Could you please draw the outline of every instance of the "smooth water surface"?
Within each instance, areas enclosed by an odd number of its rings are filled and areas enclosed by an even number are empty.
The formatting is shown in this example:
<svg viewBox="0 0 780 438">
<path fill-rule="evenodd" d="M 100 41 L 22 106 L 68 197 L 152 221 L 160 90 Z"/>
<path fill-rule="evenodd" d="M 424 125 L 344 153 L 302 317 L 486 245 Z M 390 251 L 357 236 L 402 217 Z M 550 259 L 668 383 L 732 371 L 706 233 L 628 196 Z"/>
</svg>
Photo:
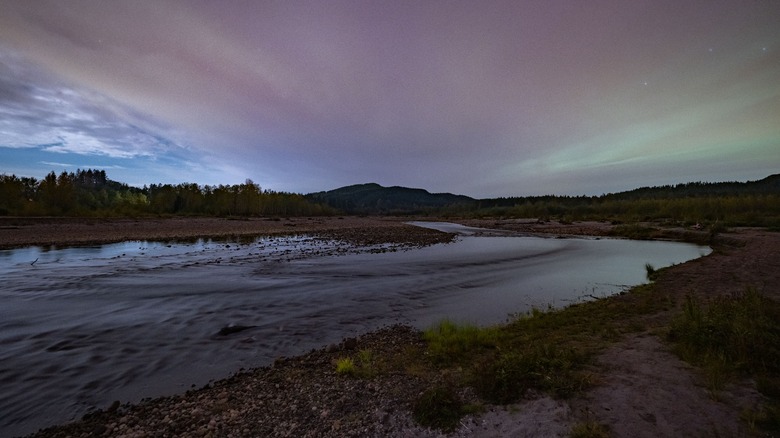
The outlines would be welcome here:
<svg viewBox="0 0 780 438">
<path fill-rule="evenodd" d="M 357 251 L 344 243 L 301 237 L 264 238 L 246 243 L 199 241 L 191 243 L 129 242 L 85 248 L 48 249 L 29 248 L 0 252 L 0 437 L 28 433 L 45 426 L 74 419 L 95 408 L 105 408 L 117 399 L 123 402 L 179 392 L 246 368 L 268 365 L 275 357 L 299 354 L 398 321 L 423 328 L 443 318 L 485 324 L 504 321 L 509 314 L 549 305 L 559 306 L 591 296 L 605 296 L 645 281 L 645 263 L 658 268 L 708 254 L 709 248 L 680 243 L 605 239 L 563 239 L 532 237 L 475 235 L 480 230 L 434 222 L 426 226 L 462 233 L 455 243 L 402 251 Z M 240 325 L 252 328 L 226 335 L 219 334 L 222 328 Z"/>
</svg>

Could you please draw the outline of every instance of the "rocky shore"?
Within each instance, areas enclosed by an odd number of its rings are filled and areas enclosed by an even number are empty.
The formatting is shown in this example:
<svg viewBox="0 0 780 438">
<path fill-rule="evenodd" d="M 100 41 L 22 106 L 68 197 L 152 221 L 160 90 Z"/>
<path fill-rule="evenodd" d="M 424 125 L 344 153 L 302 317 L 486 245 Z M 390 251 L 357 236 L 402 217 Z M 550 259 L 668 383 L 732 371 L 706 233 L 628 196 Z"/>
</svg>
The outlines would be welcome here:
<svg viewBox="0 0 780 438">
<path fill-rule="evenodd" d="M 506 407 L 488 405 L 467 392 L 459 395 L 466 401 L 482 403 L 484 412 L 465 417 L 456 430 L 448 434 L 416 425 L 411 413 L 414 401 L 440 377 L 407 369 L 409 355 L 425 355 L 425 345 L 420 332 L 406 326 L 393 326 L 292 358 L 281 358 L 269 367 L 240 371 L 232 376 L 184 394 L 123 405 L 118 402 L 73 423 L 49 428 L 32 435 L 38 437 L 186 437 L 195 436 L 224 437 L 287 436 L 338 437 L 348 436 L 407 437 L 568 436 L 574 425 L 588 423 L 605 425 L 615 437 L 644 436 L 742 436 L 750 433 L 740 415 L 762 401 L 752 382 L 735 382 L 719 394 L 717 401 L 701 384 L 699 373 L 672 354 L 653 329 L 664 325 L 674 313 L 674 309 L 649 316 L 645 322 L 648 330 L 622 338 L 595 360 L 591 372 L 594 386 L 573 399 L 561 401 L 537 393 L 518 404 Z M 729 244 L 711 255 L 671 268 L 657 286 L 667 293 L 683 296 L 690 294 L 707 298 L 753 287 L 774 300 L 780 299 L 780 234 L 754 229 L 742 229 L 728 234 Z M 388 241 L 421 245 L 452 239 L 449 235 L 404 225 L 402 220 L 347 218 L 272 221 L 271 228 L 258 219 L 241 231 L 222 232 L 210 227 L 208 235 L 263 234 L 296 229 L 369 244 Z M 355 377 L 335 371 L 339 358 L 366 355 L 381 372 Z M 594 228 L 585 224 L 549 225 L 537 232 L 603 235 L 605 223 Z M 518 222 L 472 221 L 467 225 L 533 232 L 533 225 Z M 162 229 L 174 230 L 189 219 L 163 219 Z M 59 231 L 91 229 L 77 223 L 53 224 Z M 2 222 L 2 227 L 15 226 L 29 231 L 40 225 Z M 12 230 L 0 227 L 0 244 L 8 245 L 7 232 Z M 86 240 L 112 241 L 93 232 Z M 218 223 L 226 220 L 197 219 L 195 223 Z M 128 228 L 143 228 L 133 220 Z M 153 236 L 171 236 L 165 230 Z M 75 238 L 66 243 L 83 242 Z"/>
<path fill-rule="evenodd" d="M 409 327 L 393 326 L 293 358 L 279 358 L 272 366 L 246 371 L 177 396 L 147 400 L 136 405 L 115 405 L 89 415 L 78 422 L 45 430 L 35 435 L 39 437 L 83 437 L 106 436 L 145 437 L 161 436 L 200 437 L 325 437 L 420 436 L 427 431 L 416 425 L 408 414 L 411 402 L 425 387 L 425 382 L 400 373 L 386 373 L 374 379 L 361 379 L 338 374 L 335 365 L 338 358 L 356 354 L 358 350 L 367 351 L 387 364 L 405 348 L 423 348 L 419 333 Z"/>
</svg>

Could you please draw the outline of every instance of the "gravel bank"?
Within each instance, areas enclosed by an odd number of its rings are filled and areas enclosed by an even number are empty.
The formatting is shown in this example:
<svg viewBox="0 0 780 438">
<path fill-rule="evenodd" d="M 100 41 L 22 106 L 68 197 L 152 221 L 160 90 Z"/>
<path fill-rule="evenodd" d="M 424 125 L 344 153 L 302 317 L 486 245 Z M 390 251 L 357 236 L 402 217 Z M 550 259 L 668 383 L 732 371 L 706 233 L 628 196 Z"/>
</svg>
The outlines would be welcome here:
<svg viewBox="0 0 780 438">
<path fill-rule="evenodd" d="M 335 373 L 338 358 L 355 355 L 358 350 L 370 351 L 372 356 L 392 365 L 393 359 L 404 348 L 422 348 L 419 331 L 403 326 L 393 326 L 294 358 L 280 358 L 271 366 L 243 372 L 182 395 L 148 400 L 136 405 L 113 405 L 105 410 L 96 412 L 75 423 L 47 429 L 33 435 L 37 437 L 91 437 L 95 436 L 166 437 L 268 437 L 272 436 L 317 437 L 416 436 L 426 435 L 426 430 L 417 427 L 407 413 L 411 402 L 427 386 L 423 380 L 396 373 L 373 379 L 359 379 Z"/>
<path fill-rule="evenodd" d="M 405 218 L 318 217 L 310 218 L 242 218 L 238 219 L 216 218 L 169 218 L 113 219 L 71 218 L 22 218 L 0 217 L 0 249 L 28 246 L 51 246 L 84 245 L 139 240 L 163 241 L 202 238 L 224 238 L 233 239 L 264 235 L 297 234 L 312 234 L 341 239 L 354 244 L 365 245 L 384 243 L 423 245 L 451 241 L 452 235 L 405 224 Z"/>
</svg>

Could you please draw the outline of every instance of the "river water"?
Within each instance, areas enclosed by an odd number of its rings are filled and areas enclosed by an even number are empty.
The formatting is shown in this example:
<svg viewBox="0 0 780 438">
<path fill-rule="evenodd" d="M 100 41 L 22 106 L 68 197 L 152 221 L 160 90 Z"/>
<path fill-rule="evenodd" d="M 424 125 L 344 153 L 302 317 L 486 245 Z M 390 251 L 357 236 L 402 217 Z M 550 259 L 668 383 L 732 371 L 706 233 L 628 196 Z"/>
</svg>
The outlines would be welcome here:
<svg viewBox="0 0 780 438">
<path fill-rule="evenodd" d="M 454 243 L 409 250 L 386 247 L 356 249 L 342 242 L 322 240 L 304 236 L 261 238 L 244 242 L 197 241 L 186 243 L 136 242 L 59 249 L 34 247 L 0 251 L 0 437 L 26 434 L 46 426 L 75 419 L 96 408 L 105 408 L 115 400 L 135 402 L 143 398 L 178 393 L 245 368 L 268 365 L 276 357 L 296 355 L 385 325 L 400 322 L 424 328 L 444 318 L 485 325 L 504 321 L 513 313 L 550 305 L 558 307 L 587 298 L 606 296 L 646 281 L 645 263 L 659 268 L 709 254 L 709 248 L 684 243 L 580 238 L 563 239 L 483 233 L 479 230 L 445 223 L 418 224 L 460 234 Z"/>
</svg>

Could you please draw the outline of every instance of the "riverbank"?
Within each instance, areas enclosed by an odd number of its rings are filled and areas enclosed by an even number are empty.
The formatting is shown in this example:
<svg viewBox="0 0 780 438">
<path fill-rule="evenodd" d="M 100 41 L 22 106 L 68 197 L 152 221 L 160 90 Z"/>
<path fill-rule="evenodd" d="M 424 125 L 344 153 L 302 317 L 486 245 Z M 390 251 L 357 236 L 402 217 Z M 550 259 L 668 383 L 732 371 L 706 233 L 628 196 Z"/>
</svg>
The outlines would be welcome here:
<svg viewBox="0 0 780 438">
<path fill-rule="evenodd" d="M 452 236 L 425 228 L 410 226 L 406 222 L 422 218 L 396 217 L 357 217 L 253 218 L 178 217 L 164 218 L 74 218 L 52 217 L 0 217 L 0 250 L 28 246 L 71 246 L 147 240 L 156 241 L 187 240 L 200 238 L 235 239 L 265 235 L 317 234 L 344 240 L 357 245 L 392 243 L 414 245 L 424 245 L 448 242 Z M 522 234 L 566 236 L 612 236 L 637 237 L 625 234 L 625 228 L 608 223 L 595 221 L 566 223 L 528 219 L 469 219 L 450 221 L 473 227 L 502 230 Z M 707 239 L 708 232 L 677 228 L 655 228 L 656 232 L 642 237 L 686 240 L 701 243 Z M 646 230 L 650 227 L 639 227 Z"/>
<path fill-rule="evenodd" d="M 567 400 L 557 400 L 541 393 L 533 393 L 511 407 L 495 406 L 480 399 L 467 387 L 458 389 L 463 402 L 483 406 L 483 413 L 465 417 L 449 436 L 567 436 L 576 425 L 595 424 L 608 427 L 614 436 L 701 436 L 714 433 L 739 435 L 747 429 L 739 414 L 762 403 L 750 382 L 737 383 L 720 392 L 717 402 L 702 384 L 700 372 L 678 360 L 658 335 L 677 311 L 687 293 L 707 298 L 742 291 L 751 286 L 774 299 L 779 299 L 780 234 L 748 229 L 728 234 L 730 245 L 719 247 L 712 255 L 664 270 L 647 293 L 659 295 L 668 304 L 630 317 L 601 351 L 587 371 L 591 385 Z M 395 326 L 294 358 L 278 360 L 273 366 L 247 371 L 185 394 L 121 406 L 116 404 L 73 424 L 47 429 L 37 436 L 440 436 L 444 434 L 418 426 L 411 417 L 412 406 L 422 393 L 433 386 L 451 380 L 457 369 L 435 367 L 425 362 L 426 347 L 420 333 L 407 327 Z M 392 235 L 409 240 L 409 229 L 397 222 L 373 219 L 386 240 Z M 353 356 L 363 371 L 353 376 L 336 373 L 336 361 Z M 632 293 L 598 301 L 630 306 L 638 295 Z M 370 224 L 341 232 L 357 237 L 370 235 Z M 496 221 L 470 225 L 500 228 Z"/>
<path fill-rule="evenodd" d="M 226 218 L 194 217 L 121 219 L 117 218 L 52 218 L 0 217 L 0 250 L 28 246 L 73 246 L 144 240 L 159 241 L 184 240 L 202 238 L 229 239 L 269 235 L 313 234 L 341 239 L 357 245 L 368 245 L 384 243 L 415 245 L 425 245 L 450 241 L 452 236 L 428 229 L 406 225 L 403 218 L 320 217 L 304 218 Z"/>
</svg>

